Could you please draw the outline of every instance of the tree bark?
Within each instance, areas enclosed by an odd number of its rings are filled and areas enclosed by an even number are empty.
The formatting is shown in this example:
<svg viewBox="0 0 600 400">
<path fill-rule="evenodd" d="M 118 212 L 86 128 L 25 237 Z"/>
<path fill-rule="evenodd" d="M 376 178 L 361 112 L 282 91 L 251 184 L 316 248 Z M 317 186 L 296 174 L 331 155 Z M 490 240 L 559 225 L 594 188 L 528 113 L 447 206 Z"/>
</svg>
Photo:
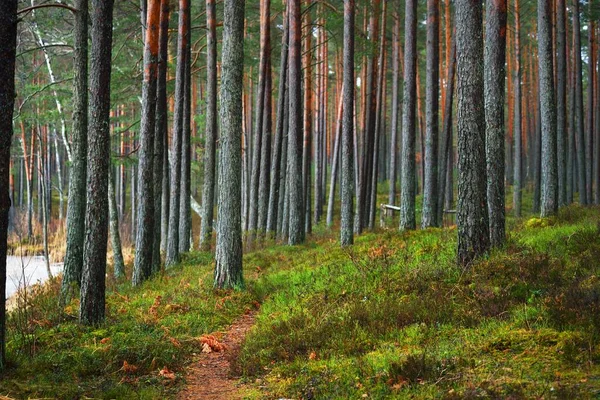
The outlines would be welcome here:
<svg viewBox="0 0 600 400">
<path fill-rule="evenodd" d="M 202 208 L 200 242 L 200 248 L 205 251 L 210 249 L 213 228 L 214 208 L 216 143 L 218 134 L 217 117 L 217 46 L 216 23 L 216 11 L 215 0 L 206 0 L 207 20 L 207 62 L 206 123 L 204 160 L 204 179 L 202 197 Z"/>
<path fill-rule="evenodd" d="M 505 66 L 507 11 L 507 0 L 487 0 L 486 7 L 486 38 L 484 67 L 485 73 L 485 99 L 486 133 L 487 190 L 487 195 L 489 218 L 490 244 L 494 246 L 501 246 L 505 240 L 505 188 L 504 184 L 505 166 L 505 135 L 504 124 L 505 82 L 506 75 Z"/>
<path fill-rule="evenodd" d="M 394 26 L 392 44 L 393 48 L 392 57 L 392 66 L 393 70 L 392 81 L 392 104 L 391 127 L 389 174 L 389 189 L 388 204 L 396 204 L 397 174 L 398 136 L 400 84 L 400 12 L 399 14 L 400 1 L 397 1 L 396 8 L 394 15 Z"/>
<path fill-rule="evenodd" d="M 273 155 L 271 164 L 272 166 L 270 179 L 269 200 L 269 204 L 267 220 L 267 232 L 271 232 L 280 231 L 277 229 L 279 216 L 284 211 L 279 206 L 282 189 L 280 183 L 281 165 L 282 153 L 286 152 L 283 146 L 285 108 L 285 101 L 287 90 L 288 49 L 289 35 L 288 10 L 286 4 L 286 9 L 283 15 L 283 29 L 281 50 L 279 82 L 276 124 L 276 128 L 274 140 Z"/>
<path fill-rule="evenodd" d="M 187 10 L 189 7 L 189 0 L 179 0 L 179 11 L 178 34 L 177 57 L 176 77 L 175 88 L 175 107 L 173 119 L 172 139 L 170 161 L 170 204 L 168 237 L 166 259 L 165 263 L 168 268 L 179 261 L 179 245 L 180 237 L 179 227 L 180 223 L 181 169 L 182 164 L 181 160 L 183 133 L 184 115 L 184 100 L 186 68 L 187 44 L 189 39 L 188 34 L 188 27 L 189 23 Z"/>
<path fill-rule="evenodd" d="M 88 113 L 88 0 L 78 0 L 76 6 L 74 34 L 75 38 L 74 53 L 74 78 L 73 97 L 74 101 L 72 145 L 73 158 L 70 170 L 67 212 L 67 227 L 66 250 L 61 288 L 60 303 L 64 304 L 68 303 L 73 295 L 72 289 L 81 285 L 81 273 L 83 266 L 83 253 L 85 232 L 86 193 Z"/>
<path fill-rule="evenodd" d="M 425 144 L 424 165 L 425 171 L 423 188 L 422 228 L 439 226 L 436 209 L 438 193 L 438 143 L 439 127 L 438 123 L 439 93 L 439 0 L 427 0 L 427 66 L 426 89 L 426 127 Z"/>
<path fill-rule="evenodd" d="M 457 222 L 458 232 L 458 261 L 460 265 L 466 266 L 477 257 L 485 253 L 489 247 L 488 211 L 486 205 L 485 121 L 485 110 L 481 100 L 484 96 L 484 83 L 482 35 L 482 5 L 480 1 L 464 0 L 456 0 L 457 68 L 457 93 L 458 169 L 459 173 L 458 184 Z"/>
<path fill-rule="evenodd" d="M 567 168 L 566 164 L 567 154 L 567 122 L 566 89 L 567 76 L 566 65 L 567 61 L 566 44 L 566 34 L 565 21 L 566 15 L 565 0 L 556 0 L 556 6 L 557 12 L 556 19 L 557 23 L 556 30 L 556 61 L 557 59 L 556 72 L 557 78 L 556 83 L 557 99 L 556 97 L 557 129 L 557 163 L 558 185 L 558 205 L 563 206 L 567 204 Z"/>
<path fill-rule="evenodd" d="M 165 240 L 166 229 L 163 229 L 163 200 L 166 196 L 166 192 L 169 188 L 164 182 L 168 180 L 164 170 L 168 170 L 168 162 L 166 155 L 168 128 L 167 101 L 167 89 L 166 84 L 168 64 L 168 39 L 169 17 L 170 11 L 169 4 L 169 0 L 160 0 L 160 24 L 159 35 L 156 112 L 154 147 L 153 175 L 154 185 L 154 223 L 152 263 L 151 274 L 159 273 L 161 266 L 161 242 Z"/>
<path fill-rule="evenodd" d="M 140 144 L 138 170 L 138 177 L 139 187 L 137 225 L 136 246 L 132 284 L 137 287 L 151 276 L 152 266 L 155 218 L 154 201 L 154 148 L 156 113 L 157 85 L 160 9 L 160 0 L 149 0 L 147 10 L 146 33 L 144 57 L 144 77 L 142 89 L 142 107 L 140 133 Z"/>
<path fill-rule="evenodd" d="M 584 123 L 582 69 L 581 46 L 581 32 L 580 21 L 579 0 L 573 0 L 573 8 L 572 12 L 573 18 L 574 45 L 575 83 L 575 121 L 576 143 L 579 201 L 581 205 L 588 205 L 586 186 L 587 184 L 585 142 Z"/>
<path fill-rule="evenodd" d="M 125 267 L 122 250 L 119 228 L 119 219 L 115 194 L 115 186 L 112 174 L 112 168 L 109 168 L 108 194 L 110 233 L 110 237 L 113 254 L 113 259 L 114 277 L 118 280 L 125 278 Z"/>
<path fill-rule="evenodd" d="M 92 0 L 91 60 L 89 92 L 91 113 L 89 126 L 88 151 L 86 225 L 85 236 L 79 319 L 81 323 L 89 325 L 102 323 L 105 316 L 105 282 L 108 229 L 108 171 L 110 159 L 109 113 L 110 109 L 110 85 L 112 42 L 113 0 Z"/>
<path fill-rule="evenodd" d="M 6 289 L 6 279 L 7 241 L 10 206 L 9 192 L 10 153 L 13 131 L 13 120 L 15 92 L 15 70 L 17 23 L 17 0 L 8 0 L 2 2 L 0 6 L 0 57 L 1 61 L 0 66 L 0 186 L 1 190 L 0 195 L 0 294 L 0 342 L 0 371 L 6 368 L 6 301 L 5 297 Z"/>
<path fill-rule="evenodd" d="M 353 244 L 354 222 L 354 209 L 353 200 L 354 196 L 353 155 L 354 107 L 354 37 L 355 15 L 355 0 L 344 0 L 344 38 L 343 57 L 342 114 L 342 139 L 341 162 L 341 217 L 340 244 L 343 246 L 348 246 Z"/>
<path fill-rule="evenodd" d="M 521 90 L 521 71 L 520 48 L 520 21 L 519 0 L 515 0 L 515 61 L 513 82 L 514 92 L 514 109 L 513 126 L 514 130 L 513 137 L 514 144 L 513 181 L 513 210 L 515 217 L 521 217 L 522 199 L 522 175 L 523 169 L 522 152 L 521 109 L 522 111 Z"/>
<path fill-rule="evenodd" d="M 219 161 L 219 190 L 218 199 L 219 209 L 217 227 L 217 240 L 216 244 L 214 285 L 219 288 L 235 288 L 243 285 L 242 264 L 241 190 L 241 151 L 243 70 L 244 49 L 243 44 L 244 14 L 245 0 L 224 0 L 224 23 L 222 57 L 222 80 L 220 96 L 221 150 Z"/>
<path fill-rule="evenodd" d="M 290 20 L 289 76 L 289 114 L 288 159 L 287 172 L 288 182 L 287 189 L 289 193 L 289 227 L 288 241 L 289 245 L 295 245 L 304 242 L 305 238 L 304 221 L 304 203 L 302 190 L 303 186 L 302 171 L 302 121 L 301 98 L 301 23 L 300 0 L 289 0 Z"/>
<path fill-rule="evenodd" d="M 554 91 L 552 29 L 552 7 L 551 0 L 538 0 L 538 32 L 539 82 L 540 100 L 542 153 L 541 154 L 541 216 L 545 217 L 556 214 L 558 207 L 557 145 L 556 118 L 556 113 Z"/>
<path fill-rule="evenodd" d="M 402 127 L 403 125 L 401 180 L 401 195 L 400 230 L 411 230 L 416 228 L 415 201 L 415 132 L 416 94 L 416 58 L 417 54 L 416 43 L 416 27 L 417 19 L 416 12 L 417 4 L 416 0 L 406 0 L 405 17 L 405 44 L 404 75 L 403 118 Z"/>
<path fill-rule="evenodd" d="M 179 253 L 185 253 L 190 250 L 191 240 L 191 207 L 190 203 L 191 193 L 191 51 L 190 40 L 191 36 L 190 25 L 191 17 L 189 3 L 186 10 L 187 28 L 187 37 L 185 51 L 185 66 L 183 102 L 183 107 L 181 161 L 180 205 L 179 208 L 180 213 L 179 224 Z"/>
</svg>

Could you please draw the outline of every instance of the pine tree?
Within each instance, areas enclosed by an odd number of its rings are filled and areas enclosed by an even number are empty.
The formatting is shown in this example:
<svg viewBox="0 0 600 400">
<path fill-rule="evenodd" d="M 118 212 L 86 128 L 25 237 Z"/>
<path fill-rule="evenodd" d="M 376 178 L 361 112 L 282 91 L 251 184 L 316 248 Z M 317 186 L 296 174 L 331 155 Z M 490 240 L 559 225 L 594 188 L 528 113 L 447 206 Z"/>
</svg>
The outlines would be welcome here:
<svg viewBox="0 0 600 400">
<path fill-rule="evenodd" d="M 105 316 L 105 283 L 108 230 L 108 171 L 110 164 L 110 137 L 109 133 L 111 68 L 113 17 L 113 0 L 92 0 L 91 60 L 89 89 L 90 97 L 90 109 L 94 111 L 90 114 L 88 141 L 87 196 L 85 236 L 82 281 L 81 286 L 79 319 L 81 323 L 88 325 L 101 323 Z"/>
<path fill-rule="evenodd" d="M 504 146 L 505 140 L 504 120 L 505 78 L 506 74 L 505 67 L 507 11 L 507 0 L 488 0 L 486 4 L 486 38 L 484 67 L 485 73 L 485 99 L 486 133 L 487 185 L 487 196 L 489 215 L 490 242 L 492 246 L 499 246 L 503 244 L 505 239 L 505 190 L 504 184 L 505 166 L 505 150 Z"/>
<path fill-rule="evenodd" d="M 465 267 L 475 258 L 485 253 L 489 247 L 489 232 L 486 193 L 485 130 L 485 113 L 483 101 L 484 93 L 483 51 L 482 20 L 482 5 L 480 1 L 464 0 L 456 0 L 457 67 L 457 103 L 458 161 L 458 193 L 457 216 L 458 238 L 458 263 Z"/>
<path fill-rule="evenodd" d="M 243 43 L 245 0 L 224 0 L 224 22 L 222 56 L 222 73 L 220 95 L 220 107 L 219 114 L 221 127 L 219 169 L 217 239 L 216 244 L 214 285 L 219 288 L 233 288 L 243 286 L 242 263 L 241 189 L 241 157 L 242 113 L 243 65 L 244 52 Z"/>
</svg>

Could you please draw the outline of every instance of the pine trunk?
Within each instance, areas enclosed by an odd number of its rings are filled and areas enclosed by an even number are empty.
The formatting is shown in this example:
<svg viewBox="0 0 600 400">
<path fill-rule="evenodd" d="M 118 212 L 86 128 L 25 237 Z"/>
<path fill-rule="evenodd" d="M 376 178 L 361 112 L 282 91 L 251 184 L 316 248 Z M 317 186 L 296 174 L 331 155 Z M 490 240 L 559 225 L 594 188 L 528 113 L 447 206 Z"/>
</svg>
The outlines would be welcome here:
<svg viewBox="0 0 600 400">
<path fill-rule="evenodd" d="M 484 93 L 483 51 L 482 20 L 482 2 L 467 0 L 456 0 L 457 69 L 457 102 L 458 162 L 458 195 L 457 216 L 458 238 L 458 260 L 460 265 L 466 266 L 477 257 L 485 253 L 490 247 L 486 189 L 485 130 L 485 112 L 483 103 Z"/>
<path fill-rule="evenodd" d="M 90 97 L 89 108 L 94 111 L 90 114 L 88 138 L 87 197 L 85 235 L 79 321 L 87 325 L 100 324 L 105 318 L 105 283 L 108 230 L 108 181 L 110 162 L 110 137 L 109 130 L 110 90 L 113 18 L 113 0 L 92 0 L 91 61 L 89 88 Z"/>
<path fill-rule="evenodd" d="M 221 129 L 219 166 L 218 203 L 219 209 L 217 227 L 214 285 L 219 288 L 237 288 L 243 286 L 242 263 L 241 189 L 241 143 L 242 121 L 243 61 L 244 57 L 243 38 L 245 0 L 224 0 L 224 22 L 222 56 L 222 80 L 220 95 L 220 108 L 219 112 Z"/>
</svg>

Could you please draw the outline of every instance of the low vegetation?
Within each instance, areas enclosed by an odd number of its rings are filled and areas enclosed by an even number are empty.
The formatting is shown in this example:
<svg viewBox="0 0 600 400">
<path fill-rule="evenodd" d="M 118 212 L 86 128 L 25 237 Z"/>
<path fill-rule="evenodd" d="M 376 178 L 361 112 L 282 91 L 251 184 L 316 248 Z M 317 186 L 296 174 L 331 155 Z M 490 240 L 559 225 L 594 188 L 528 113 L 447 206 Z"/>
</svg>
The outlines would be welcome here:
<svg viewBox="0 0 600 400">
<path fill-rule="evenodd" d="M 463 270 L 456 266 L 456 231 L 451 228 L 399 233 L 395 230 L 361 235 L 353 248 L 340 249 L 338 243 L 323 232 L 311 243 L 297 247 L 271 246 L 247 254 L 244 260 L 247 291 L 215 291 L 212 287 L 212 259 L 209 253 L 192 253 L 178 266 L 132 290 L 127 283 L 109 282 L 106 323 L 93 329 L 76 324 L 77 303 L 60 310 L 56 304 L 57 281 L 38 289 L 26 308 L 21 307 L 10 315 L 8 347 L 12 365 L 0 385 L 0 394 L 21 398 L 37 397 L 162 398 L 172 396 L 184 382 L 184 368 L 202 349 L 199 337 L 225 329 L 230 322 L 260 305 L 256 323 L 239 354 L 231 354 L 233 371 L 246 382 L 244 393 L 248 398 L 447 398 L 591 398 L 600 394 L 600 288 L 598 260 L 600 256 L 599 209 L 570 206 L 553 219 L 513 221 L 507 245 Z"/>
</svg>

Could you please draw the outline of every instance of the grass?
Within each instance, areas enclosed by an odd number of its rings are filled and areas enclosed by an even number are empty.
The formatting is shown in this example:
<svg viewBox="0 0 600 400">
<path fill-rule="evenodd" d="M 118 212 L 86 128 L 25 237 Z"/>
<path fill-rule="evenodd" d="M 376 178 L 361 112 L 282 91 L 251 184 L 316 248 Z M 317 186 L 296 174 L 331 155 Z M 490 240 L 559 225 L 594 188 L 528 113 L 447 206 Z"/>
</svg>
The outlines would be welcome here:
<svg viewBox="0 0 600 400">
<path fill-rule="evenodd" d="M 20 398 L 167 398 L 173 396 L 183 383 L 183 370 L 200 348 L 197 337 L 224 329 L 231 321 L 260 304 L 257 322 L 234 361 L 233 369 L 246 383 L 245 395 L 250 399 L 269 398 L 339 399 L 354 398 L 592 398 L 600 396 L 600 289 L 598 261 L 600 257 L 599 209 L 570 206 L 553 219 L 510 220 L 511 231 L 506 247 L 494 251 L 464 271 L 455 266 L 456 230 L 452 228 L 400 233 L 394 229 L 361 235 L 351 249 L 341 249 L 324 227 L 318 225 L 310 243 L 294 247 L 271 245 L 244 256 L 246 291 L 216 291 L 212 289 L 212 259 L 209 253 L 192 253 L 177 267 L 133 290 L 128 284 L 109 281 L 106 324 L 91 329 L 76 324 L 76 301 L 62 310 L 56 307 L 57 282 L 38 289 L 25 316 L 13 312 L 9 320 L 9 353 L 12 366 L 0 381 L 0 394 Z M 176 372 L 177 380 L 167 379 L 158 373 L 164 368 Z"/>
<path fill-rule="evenodd" d="M 272 293 L 263 305 L 257 325 L 246 341 L 235 367 L 252 385 L 246 394 L 250 398 L 303 398 L 307 399 L 384 398 L 594 398 L 600 395 L 600 351 L 598 347 L 600 330 L 600 284 L 598 279 L 600 252 L 600 236 L 597 225 L 599 210 L 571 206 L 551 220 L 530 219 L 516 225 L 506 245 L 463 271 L 455 265 L 455 231 L 435 229 L 408 233 L 385 232 L 361 236 L 352 250 L 343 251 L 334 242 L 281 260 L 294 267 L 264 275 L 259 282 Z"/>
</svg>

